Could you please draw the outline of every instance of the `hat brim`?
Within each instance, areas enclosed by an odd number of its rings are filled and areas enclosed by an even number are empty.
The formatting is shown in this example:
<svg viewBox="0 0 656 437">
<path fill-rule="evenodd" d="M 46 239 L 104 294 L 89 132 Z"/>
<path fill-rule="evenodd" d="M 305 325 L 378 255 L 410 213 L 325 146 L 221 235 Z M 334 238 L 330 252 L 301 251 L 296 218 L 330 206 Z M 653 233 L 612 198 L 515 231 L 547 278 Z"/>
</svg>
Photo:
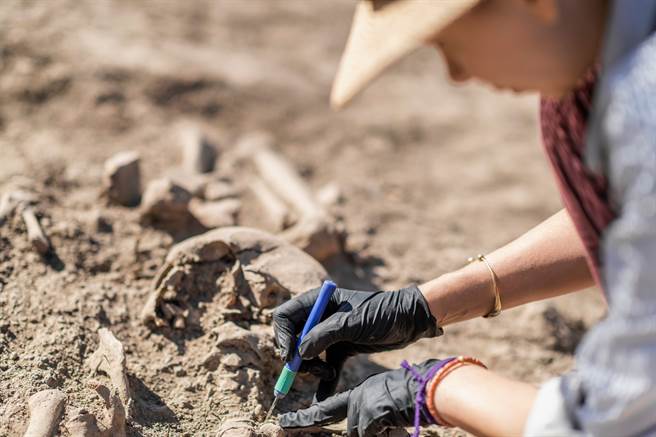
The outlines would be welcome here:
<svg viewBox="0 0 656 437">
<path fill-rule="evenodd" d="M 338 109 L 343 107 L 388 67 L 426 42 L 443 28 L 476 4 L 479 0 L 360 0 L 357 5 L 349 37 L 333 84 L 330 101 L 333 108 Z"/>
</svg>

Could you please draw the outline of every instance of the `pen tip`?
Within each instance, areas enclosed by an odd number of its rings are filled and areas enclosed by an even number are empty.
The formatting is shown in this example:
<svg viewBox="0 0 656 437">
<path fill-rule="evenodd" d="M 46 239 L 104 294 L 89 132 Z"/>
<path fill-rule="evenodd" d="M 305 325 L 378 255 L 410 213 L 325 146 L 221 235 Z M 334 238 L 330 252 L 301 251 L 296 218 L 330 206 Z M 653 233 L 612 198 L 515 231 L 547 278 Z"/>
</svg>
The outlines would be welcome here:
<svg viewBox="0 0 656 437">
<path fill-rule="evenodd" d="M 275 408 L 277 402 L 279 398 L 278 397 L 274 397 L 274 399 L 270 408 L 271 409 L 269 409 L 264 421 L 267 422 L 270 418 Z"/>
</svg>

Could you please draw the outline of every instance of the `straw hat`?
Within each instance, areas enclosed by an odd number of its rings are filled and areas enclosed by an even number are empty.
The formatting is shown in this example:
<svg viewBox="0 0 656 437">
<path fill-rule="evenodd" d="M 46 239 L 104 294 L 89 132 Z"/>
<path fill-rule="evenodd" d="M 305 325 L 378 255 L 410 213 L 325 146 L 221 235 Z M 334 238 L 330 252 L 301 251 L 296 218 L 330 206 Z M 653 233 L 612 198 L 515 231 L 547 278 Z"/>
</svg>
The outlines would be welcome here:
<svg viewBox="0 0 656 437">
<path fill-rule="evenodd" d="M 479 0 L 358 0 L 351 30 L 332 89 L 331 104 L 336 109 L 342 108 L 359 92 L 389 66 L 420 46 L 459 16 L 476 4 Z"/>
</svg>

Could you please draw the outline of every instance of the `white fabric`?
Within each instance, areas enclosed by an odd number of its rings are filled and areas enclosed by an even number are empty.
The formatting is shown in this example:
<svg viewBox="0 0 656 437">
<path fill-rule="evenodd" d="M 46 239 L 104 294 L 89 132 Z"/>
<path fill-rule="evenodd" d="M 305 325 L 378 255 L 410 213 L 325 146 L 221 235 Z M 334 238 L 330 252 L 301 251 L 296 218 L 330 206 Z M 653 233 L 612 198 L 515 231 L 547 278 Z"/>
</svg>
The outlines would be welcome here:
<svg viewBox="0 0 656 437">
<path fill-rule="evenodd" d="M 524 435 L 527 437 L 558 437 L 582 435 L 573 429 L 568 417 L 567 411 L 560 387 L 561 383 L 561 378 L 555 378 L 546 382 L 540 389 L 524 428 Z"/>
</svg>

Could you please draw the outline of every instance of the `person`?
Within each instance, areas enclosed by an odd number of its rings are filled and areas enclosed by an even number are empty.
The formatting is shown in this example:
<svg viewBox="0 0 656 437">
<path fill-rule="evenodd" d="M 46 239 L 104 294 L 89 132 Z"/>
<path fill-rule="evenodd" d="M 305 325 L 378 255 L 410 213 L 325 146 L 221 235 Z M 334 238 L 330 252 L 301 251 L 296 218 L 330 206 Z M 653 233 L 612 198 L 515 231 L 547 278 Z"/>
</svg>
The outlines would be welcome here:
<svg viewBox="0 0 656 437">
<path fill-rule="evenodd" d="M 384 293 L 338 289 L 331 299 L 322 322 L 309 332 L 298 347 L 303 358 L 318 369 L 317 357 L 325 351 L 324 369 L 314 403 L 305 409 L 280 415 L 279 423 L 288 429 L 330 424 L 346 418 L 348 435 L 371 436 L 391 427 L 418 426 L 434 423 L 459 427 L 478 435 L 516 436 L 583 435 L 611 436 L 656 434 L 656 270 L 651 264 L 656 257 L 656 103 L 656 2 L 645 0 L 626 2 L 603 0 L 359 0 L 349 39 L 332 89 L 332 106 L 342 107 L 387 67 L 422 44 L 435 46 L 445 59 L 452 80 L 458 82 L 476 78 L 502 89 L 539 92 L 543 141 L 565 208 L 510 244 L 424 284 Z M 491 317 L 506 309 L 590 287 L 596 283 L 603 292 L 609 305 L 606 317 L 589 331 L 576 351 L 576 369 L 537 388 L 493 373 L 473 357 L 457 357 L 408 365 L 372 376 L 353 388 L 335 395 L 336 377 L 345 359 L 352 355 L 401 348 L 418 339 L 439 336 L 447 325 L 481 316 Z M 279 306 L 274 313 L 274 335 L 283 357 L 289 357 L 318 290 L 304 293 Z"/>
</svg>

